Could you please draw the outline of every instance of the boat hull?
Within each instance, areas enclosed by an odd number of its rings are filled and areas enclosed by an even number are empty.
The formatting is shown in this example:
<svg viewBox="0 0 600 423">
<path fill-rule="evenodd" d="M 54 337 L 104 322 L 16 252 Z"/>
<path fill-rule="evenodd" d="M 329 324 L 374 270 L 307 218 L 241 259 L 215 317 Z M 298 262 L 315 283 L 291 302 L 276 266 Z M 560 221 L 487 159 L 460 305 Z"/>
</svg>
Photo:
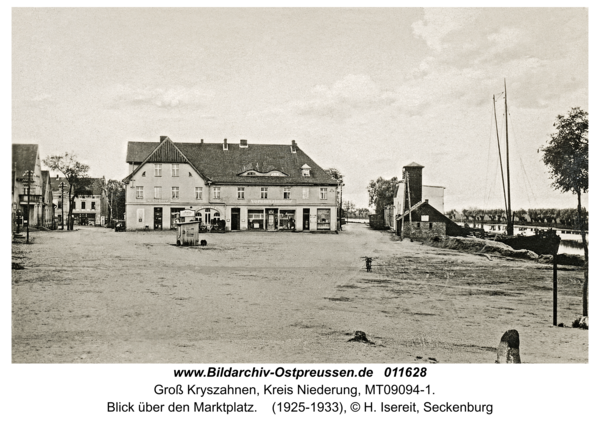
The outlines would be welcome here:
<svg viewBox="0 0 600 423">
<path fill-rule="evenodd" d="M 502 242 L 516 250 L 524 249 L 532 251 L 539 255 L 555 255 L 558 251 L 561 239 L 556 233 L 555 231 L 548 231 L 529 236 L 503 236 L 497 237 L 496 241 Z"/>
</svg>

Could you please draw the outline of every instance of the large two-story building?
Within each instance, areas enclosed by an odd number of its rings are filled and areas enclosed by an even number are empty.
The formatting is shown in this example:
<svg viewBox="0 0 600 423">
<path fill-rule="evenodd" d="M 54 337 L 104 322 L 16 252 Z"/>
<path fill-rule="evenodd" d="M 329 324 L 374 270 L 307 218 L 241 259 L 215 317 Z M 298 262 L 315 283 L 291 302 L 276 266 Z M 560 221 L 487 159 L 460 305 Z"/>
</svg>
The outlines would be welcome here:
<svg viewBox="0 0 600 423">
<path fill-rule="evenodd" d="M 78 188 L 73 203 L 74 207 L 72 211 L 70 210 L 69 193 L 69 183 L 65 178 L 57 177 L 52 180 L 52 187 L 58 224 L 67 224 L 67 219 L 70 212 L 75 225 L 105 225 L 108 215 L 108 207 L 106 194 L 101 182 L 101 178 L 86 178 L 86 185 Z M 60 183 L 65 183 L 62 187 Z"/>
<path fill-rule="evenodd" d="M 128 230 L 154 229 L 161 230 L 174 228 L 180 212 L 184 210 L 193 210 L 197 219 L 207 226 L 216 227 L 222 225 L 227 230 L 278 231 L 335 231 L 337 219 L 337 195 L 338 183 L 299 148 L 295 141 L 287 145 L 252 144 L 242 139 L 238 144 L 222 143 L 175 143 L 166 136 L 160 136 L 160 142 L 128 142 L 127 159 L 130 173 L 123 181 L 128 185 L 126 199 L 126 221 Z"/>
</svg>

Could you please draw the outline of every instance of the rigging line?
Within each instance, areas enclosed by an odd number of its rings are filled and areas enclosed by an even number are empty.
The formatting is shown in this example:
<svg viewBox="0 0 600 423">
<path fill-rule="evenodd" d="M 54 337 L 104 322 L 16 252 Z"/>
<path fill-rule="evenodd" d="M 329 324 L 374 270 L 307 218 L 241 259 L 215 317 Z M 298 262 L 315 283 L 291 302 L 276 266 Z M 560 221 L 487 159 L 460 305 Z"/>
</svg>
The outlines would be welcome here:
<svg viewBox="0 0 600 423">
<path fill-rule="evenodd" d="M 492 192 L 495 188 L 498 174 L 498 170 L 499 164 L 496 160 L 496 165 L 494 175 L 493 182 L 490 187 L 488 194 L 488 201 L 490 200 L 492 193 Z"/>
<path fill-rule="evenodd" d="M 513 143 L 515 147 L 523 172 L 525 181 L 525 190 L 528 197 L 529 202 L 529 195 L 527 191 L 527 187 L 528 185 L 530 190 L 534 200 L 534 205 L 538 203 L 532 186 L 531 181 L 526 171 L 522 158 L 522 156 L 519 151 L 519 146 L 515 131 L 515 127 L 516 125 L 512 117 L 512 115 L 509 110 L 509 116 L 511 120 L 512 135 L 514 141 Z"/>
<path fill-rule="evenodd" d="M 496 113 L 496 109 L 495 102 L 496 104 L 495 96 L 493 96 L 493 101 L 494 115 L 498 148 L 500 168 L 502 179 L 502 184 L 505 206 L 508 215 L 507 194 L 502 165 L 502 161 L 500 141 L 498 130 L 497 118 Z M 507 179 L 508 177 L 508 150 L 507 152 Z"/>
<path fill-rule="evenodd" d="M 489 165 L 490 161 L 491 148 L 493 132 L 492 133 L 493 127 L 493 113 L 490 113 L 490 136 L 488 144 L 488 153 L 486 169 L 486 176 L 484 188 L 488 186 L 488 178 L 490 169 Z M 485 194 L 485 188 L 483 192 L 484 200 L 484 206 L 486 205 Z"/>
</svg>

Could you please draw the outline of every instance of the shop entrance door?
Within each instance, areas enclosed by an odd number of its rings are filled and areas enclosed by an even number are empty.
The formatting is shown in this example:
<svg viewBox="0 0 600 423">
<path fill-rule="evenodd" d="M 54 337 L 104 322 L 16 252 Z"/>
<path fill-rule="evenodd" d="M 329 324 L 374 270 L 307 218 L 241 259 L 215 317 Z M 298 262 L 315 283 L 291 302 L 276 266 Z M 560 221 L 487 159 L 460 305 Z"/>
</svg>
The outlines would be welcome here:
<svg viewBox="0 0 600 423">
<path fill-rule="evenodd" d="M 267 219 L 267 231 L 275 231 L 277 228 L 277 214 L 276 216 L 277 210 L 275 209 L 266 209 Z"/>
<path fill-rule="evenodd" d="M 163 216 L 163 208 L 161 207 L 155 207 L 154 210 L 154 230 L 162 230 L 163 226 L 162 220 Z"/>
<path fill-rule="evenodd" d="M 231 211 L 231 230 L 239 230 L 240 228 L 240 209 L 238 208 L 232 208 Z"/>
<path fill-rule="evenodd" d="M 310 209 L 303 209 L 303 230 L 310 230 Z"/>
</svg>

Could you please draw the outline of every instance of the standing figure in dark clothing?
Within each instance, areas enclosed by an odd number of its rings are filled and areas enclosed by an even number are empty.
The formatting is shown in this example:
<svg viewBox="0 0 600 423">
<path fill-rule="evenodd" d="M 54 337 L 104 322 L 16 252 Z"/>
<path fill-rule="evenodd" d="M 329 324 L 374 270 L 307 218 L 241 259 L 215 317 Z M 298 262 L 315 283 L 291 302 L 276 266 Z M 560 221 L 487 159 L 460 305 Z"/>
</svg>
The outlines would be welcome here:
<svg viewBox="0 0 600 423">
<path fill-rule="evenodd" d="M 372 258 L 368 257 L 365 257 L 366 267 L 367 272 L 371 272 L 371 270 Z"/>
</svg>

